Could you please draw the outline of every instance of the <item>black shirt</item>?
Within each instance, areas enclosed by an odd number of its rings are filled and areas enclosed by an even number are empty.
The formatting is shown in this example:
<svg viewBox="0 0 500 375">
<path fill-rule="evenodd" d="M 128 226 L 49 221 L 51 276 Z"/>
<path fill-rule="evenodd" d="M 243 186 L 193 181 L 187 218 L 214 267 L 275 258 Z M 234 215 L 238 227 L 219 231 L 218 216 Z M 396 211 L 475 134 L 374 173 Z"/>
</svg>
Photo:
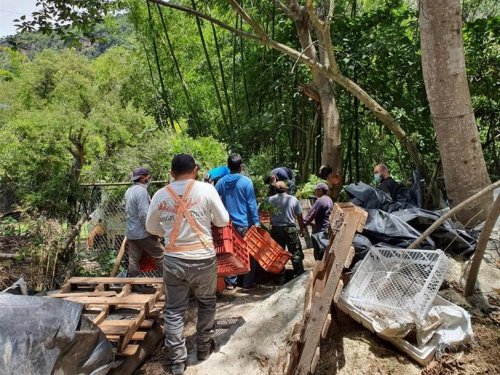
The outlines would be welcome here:
<svg viewBox="0 0 500 375">
<path fill-rule="evenodd" d="M 396 193 L 399 187 L 399 184 L 390 177 L 389 177 L 381 181 L 380 187 L 380 191 L 381 190 L 390 195 L 394 201 L 396 197 Z"/>
</svg>

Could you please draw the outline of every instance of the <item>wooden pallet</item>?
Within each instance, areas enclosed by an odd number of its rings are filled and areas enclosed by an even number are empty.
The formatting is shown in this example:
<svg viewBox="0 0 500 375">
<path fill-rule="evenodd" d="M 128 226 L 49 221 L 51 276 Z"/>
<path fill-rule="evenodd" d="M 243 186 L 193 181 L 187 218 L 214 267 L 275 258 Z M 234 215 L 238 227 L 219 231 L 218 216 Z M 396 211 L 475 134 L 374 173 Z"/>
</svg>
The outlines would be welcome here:
<svg viewBox="0 0 500 375">
<path fill-rule="evenodd" d="M 109 341 L 115 344 L 117 356 L 133 356 L 137 354 L 142 342 L 146 339 L 148 332 L 159 318 L 165 301 L 165 290 L 162 278 L 114 278 L 100 277 L 96 278 L 74 277 L 69 280 L 61 289 L 59 293 L 49 295 L 53 298 L 59 298 L 83 304 L 84 308 L 83 315 L 88 316 L 103 332 Z M 133 293 L 134 285 L 151 285 L 154 290 L 153 294 Z"/>
<path fill-rule="evenodd" d="M 292 333 L 290 350 L 286 357 L 284 367 L 284 373 L 302 375 L 314 373 L 320 357 L 320 339 L 326 337 L 331 323 L 332 318 L 330 313 L 332 304 L 337 302 L 343 287 L 342 276 L 342 271 L 350 265 L 354 256 L 354 249 L 352 245 L 353 238 L 356 233 L 362 231 L 368 214 L 363 210 L 351 204 L 335 204 L 330 219 L 330 241 L 322 261 L 317 262 L 313 270 L 309 273 L 306 287 L 303 320 L 296 324 Z"/>
</svg>

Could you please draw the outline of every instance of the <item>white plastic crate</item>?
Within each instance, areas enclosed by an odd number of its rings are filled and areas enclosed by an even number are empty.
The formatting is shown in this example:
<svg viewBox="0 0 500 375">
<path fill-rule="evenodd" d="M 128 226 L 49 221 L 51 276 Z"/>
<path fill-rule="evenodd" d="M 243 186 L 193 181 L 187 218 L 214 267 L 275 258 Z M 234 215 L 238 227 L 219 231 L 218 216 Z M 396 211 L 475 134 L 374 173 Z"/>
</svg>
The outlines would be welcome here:
<svg viewBox="0 0 500 375">
<path fill-rule="evenodd" d="M 448 260 L 445 254 L 440 250 L 415 250 L 372 247 L 351 279 L 347 288 L 348 302 L 363 310 L 373 311 L 382 314 L 392 314 L 396 316 L 403 316 L 411 320 L 422 320 L 427 314 L 447 272 Z"/>
</svg>

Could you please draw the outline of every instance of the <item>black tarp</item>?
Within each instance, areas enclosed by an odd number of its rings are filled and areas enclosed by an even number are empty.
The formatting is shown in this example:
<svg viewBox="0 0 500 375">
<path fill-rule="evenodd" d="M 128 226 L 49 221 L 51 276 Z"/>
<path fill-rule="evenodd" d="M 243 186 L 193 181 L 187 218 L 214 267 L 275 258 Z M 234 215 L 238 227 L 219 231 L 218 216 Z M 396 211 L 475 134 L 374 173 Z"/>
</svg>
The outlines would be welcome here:
<svg viewBox="0 0 500 375">
<path fill-rule="evenodd" d="M 389 245 L 401 248 L 406 248 L 419 237 L 421 233 L 394 214 L 379 210 L 373 209 L 369 209 L 367 219 L 362 234 L 368 238 L 372 244 L 383 242 Z M 428 238 L 421 244 L 421 248 L 426 249 L 435 249 L 435 244 L 433 240 Z"/>
<path fill-rule="evenodd" d="M 466 253 L 473 252 L 475 245 L 475 239 L 462 229 L 455 228 L 451 220 L 447 220 L 436 229 L 430 236 L 435 242 L 437 247 L 443 250 L 452 250 L 457 253 Z M 442 216 L 438 213 L 424 209 L 414 208 L 410 208 L 398 211 L 391 213 L 393 214 L 419 231 L 423 232 L 431 226 L 436 221 Z"/>
<path fill-rule="evenodd" d="M 100 329 L 86 318 L 82 316 L 82 304 L 46 297 L 29 296 L 0 293 L 0 360 L 0 375 L 17 375 L 80 374 L 103 375 L 109 372 L 114 359 L 112 347 Z"/>
<path fill-rule="evenodd" d="M 411 200 L 406 199 L 412 194 L 405 194 L 410 190 L 406 189 L 400 200 L 395 203 L 387 194 L 364 183 L 349 184 L 345 190 L 351 198 L 351 202 L 367 210 L 368 216 L 362 235 L 366 237 L 366 241 L 358 238 L 355 246 L 357 258 L 362 257 L 368 241 L 375 245 L 382 243 L 401 248 L 406 248 L 415 240 L 431 225 L 441 217 L 440 213 L 414 207 Z M 432 249 L 436 247 L 449 252 L 464 254 L 469 254 L 473 252 L 475 247 L 475 238 L 465 231 L 457 228 L 450 219 L 444 223 L 422 244 L 420 248 Z"/>
<path fill-rule="evenodd" d="M 351 199 L 351 202 L 366 209 L 380 209 L 387 212 L 391 212 L 396 211 L 402 208 L 401 204 L 397 202 L 394 202 L 390 196 L 384 192 L 361 182 L 356 184 L 349 184 L 345 189 Z"/>
</svg>

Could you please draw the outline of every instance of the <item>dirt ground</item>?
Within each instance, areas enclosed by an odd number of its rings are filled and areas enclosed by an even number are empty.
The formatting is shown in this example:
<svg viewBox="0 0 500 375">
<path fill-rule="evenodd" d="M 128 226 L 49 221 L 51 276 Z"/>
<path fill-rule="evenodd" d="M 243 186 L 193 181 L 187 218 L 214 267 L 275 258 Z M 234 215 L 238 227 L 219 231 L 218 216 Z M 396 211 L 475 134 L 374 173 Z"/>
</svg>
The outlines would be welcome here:
<svg viewBox="0 0 500 375">
<path fill-rule="evenodd" d="M 493 234 L 483 261 L 478 281 L 479 289 L 471 298 L 466 300 L 463 296 L 463 272 L 467 270 L 467 262 L 460 260 L 452 260 L 447 279 L 439 293 L 444 298 L 466 309 L 471 315 L 474 334 L 474 341 L 458 351 L 440 353 L 440 357 L 423 367 L 410 360 L 407 356 L 363 327 L 341 312 L 337 311 L 327 339 L 322 341 L 320 361 L 316 373 L 320 375 L 335 374 L 419 374 L 426 375 L 449 374 L 500 374 L 500 253 L 499 230 L 498 225 Z M 246 293 L 240 289 L 232 292 L 227 291 L 219 296 L 217 306 L 218 315 L 216 335 L 218 350 L 223 352 L 229 349 L 223 346 L 235 332 L 243 326 L 244 320 L 237 318 L 263 303 L 269 297 L 287 286 L 267 285 Z M 1 261 L 0 266 L 0 285 L 3 289 L 22 276 L 29 278 L 31 265 L 25 261 Z M 187 374 L 212 374 L 212 372 L 201 372 L 196 365 L 196 350 L 194 342 L 196 309 L 193 302 L 187 316 L 186 335 L 189 354 Z M 164 353 L 159 346 L 150 358 L 134 373 L 148 375 L 167 373 Z M 311 269 L 315 263 L 310 249 L 305 251 L 306 256 L 305 263 L 306 269 Z M 266 359 L 252 352 L 256 360 L 260 361 L 263 369 L 266 369 Z"/>
<path fill-rule="evenodd" d="M 463 290 L 461 284 L 463 270 L 467 268 L 467 262 L 452 259 L 447 279 L 439 293 L 443 297 L 454 303 L 463 307 L 471 314 L 474 336 L 474 341 L 458 351 L 439 353 L 439 359 L 434 360 L 424 367 L 414 362 L 408 357 L 340 311 L 335 311 L 334 320 L 327 338 L 321 343 L 321 355 L 316 374 L 321 375 L 340 374 L 351 375 L 368 373 L 373 374 L 437 375 L 442 374 L 500 374 L 500 285 L 500 252 L 497 227 L 485 256 L 479 279 L 480 290 L 474 296 L 467 300 L 463 297 Z M 218 316 L 224 316 L 230 311 L 233 316 L 256 306 L 281 288 L 277 286 L 261 286 L 254 291 L 244 292 L 238 288 L 237 292 L 220 294 L 218 301 Z M 196 313 L 191 308 L 186 329 L 188 352 L 189 352 L 187 374 L 212 374 L 212 371 L 200 372 L 196 365 L 194 339 L 195 328 L 193 322 Z M 135 374 L 150 375 L 167 372 L 164 353 L 159 348 L 153 356 L 138 369 Z M 230 321 L 219 318 L 217 336 L 219 350 L 229 350 L 223 346 L 230 335 L 240 328 L 243 322 L 238 320 Z M 306 257 L 305 264 L 307 269 L 311 269 L 315 263 L 310 249 L 305 251 Z M 266 358 L 257 358 L 262 362 L 262 366 L 266 367 Z M 226 335 L 222 342 L 220 338 Z"/>
</svg>

